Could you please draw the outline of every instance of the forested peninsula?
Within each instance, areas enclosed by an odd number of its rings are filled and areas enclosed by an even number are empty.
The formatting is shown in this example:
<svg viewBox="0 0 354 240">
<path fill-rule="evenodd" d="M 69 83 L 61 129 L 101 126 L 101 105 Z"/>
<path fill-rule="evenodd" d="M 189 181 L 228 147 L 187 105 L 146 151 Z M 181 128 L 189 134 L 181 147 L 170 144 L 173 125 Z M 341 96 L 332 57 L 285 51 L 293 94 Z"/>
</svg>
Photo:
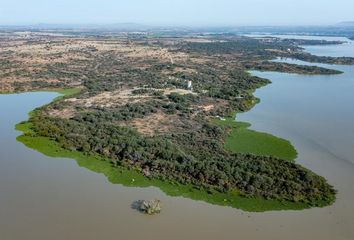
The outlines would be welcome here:
<svg viewBox="0 0 354 240">
<path fill-rule="evenodd" d="M 229 35 L 198 35 L 157 37 L 153 34 L 140 35 L 92 36 L 35 36 L 31 39 L 12 38 L 11 34 L 2 36 L 8 40 L 0 46 L 0 90 L 4 93 L 45 90 L 60 91 L 63 96 L 31 113 L 29 120 L 16 126 L 24 134 L 17 139 L 28 146 L 50 156 L 75 158 L 80 166 L 105 174 L 111 182 L 132 186 L 157 186 L 170 195 L 183 196 L 216 204 L 230 206 L 250 211 L 261 211 L 287 209 L 300 209 L 326 206 L 334 202 L 336 191 L 325 179 L 295 163 L 296 151 L 290 142 L 270 135 L 249 130 L 247 124 L 235 122 L 235 114 L 250 110 L 259 100 L 252 95 L 255 89 L 270 84 L 269 80 L 250 75 L 247 70 L 276 71 L 303 74 L 341 74 L 339 71 L 312 66 L 301 66 L 270 61 L 279 57 L 295 58 L 300 60 L 339 64 L 354 64 L 353 58 L 331 58 L 314 56 L 304 52 L 296 40 L 291 41 L 272 38 L 252 38 Z M 255 151 L 248 143 L 255 143 L 266 140 L 265 148 Z"/>
</svg>

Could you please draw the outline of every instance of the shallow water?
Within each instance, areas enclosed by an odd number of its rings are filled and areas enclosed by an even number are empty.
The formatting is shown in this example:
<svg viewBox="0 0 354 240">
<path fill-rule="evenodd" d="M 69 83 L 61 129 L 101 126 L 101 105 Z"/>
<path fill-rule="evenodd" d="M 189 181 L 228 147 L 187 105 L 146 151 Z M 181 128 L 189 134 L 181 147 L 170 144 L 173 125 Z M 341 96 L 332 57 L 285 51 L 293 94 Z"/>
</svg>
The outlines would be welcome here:
<svg viewBox="0 0 354 240">
<path fill-rule="evenodd" d="M 318 40 L 335 41 L 350 42 L 351 40 L 345 37 L 333 36 L 329 36 L 311 35 L 275 35 L 281 38 L 290 39 L 297 39 L 314 40 Z"/>
<path fill-rule="evenodd" d="M 354 57 L 354 41 L 344 37 L 324 36 L 299 35 L 283 35 L 263 34 L 248 34 L 244 36 L 253 37 L 267 37 L 265 36 L 275 37 L 283 39 L 294 39 L 315 40 L 338 41 L 344 42 L 343 44 L 337 45 L 324 45 L 326 46 L 320 45 L 302 46 L 306 51 L 319 56 L 345 57 Z"/>
<path fill-rule="evenodd" d="M 304 51 L 310 52 L 315 55 L 322 56 L 341 57 L 354 57 L 354 41 L 348 40 L 347 42 L 340 45 L 328 45 L 324 47 L 325 46 L 304 46 L 302 47 L 306 50 Z"/>
<path fill-rule="evenodd" d="M 294 39 L 313 40 L 317 40 L 336 41 L 341 41 L 346 42 L 351 40 L 345 37 L 326 36 L 312 35 L 294 35 L 288 34 L 290 35 L 275 34 L 271 34 L 271 33 L 269 34 L 245 34 L 245 36 L 252 37 L 275 37 L 283 39 Z"/>
<path fill-rule="evenodd" d="M 354 226 L 354 139 L 354 66 L 344 66 L 310 63 L 292 59 L 278 59 L 274 61 L 305 65 L 315 65 L 344 71 L 342 75 L 316 76 L 307 76 L 282 73 L 253 71 L 252 74 L 272 80 L 272 84 L 257 90 L 255 94 L 262 101 L 249 112 L 237 115 L 237 120 L 252 122 L 252 129 L 268 132 L 288 139 L 293 143 L 299 152 L 297 162 L 309 168 L 324 177 L 339 190 L 338 199 L 334 206 L 329 208 L 332 214 L 337 215 L 341 220 L 331 227 L 336 229 L 343 228 L 343 233 L 348 232 L 347 239 L 354 239 L 354 232 L 350 226 Z M 318 50 L 324 55 L 339 56 L 343 49 L 343 45 L 316 46 L 316 50 L 306 49 L 311 53 L 316 55 Z M 354 45 L 353 43 L 344 56 L 354 56 Z M 339 52 L 332 53 L 337 46 Z M 311 223 L 315 230 L 316 223 Z M 333 239 L 328 236 L 323 239 Z"/>
<path fill-rule="evenodd" d="M 254 73 L 271 79 L 274 83 L 256 91 L 256 95 L 261 98 L 262 102 L 249 112 L 238 116 L 240 120 L 252 122 L 254 129 L 265 131 L 292 140 L 299 153 L 298 162 L 325 177 L 339 190 L 338 199 L 334 205 L 326 208 L 300 211 L 287 211 L 260 213 L 248 213 L 232 208 L 215 206 L 205 203 L 177 197 L 169 197 L 156 188 L 131 188 L 110 184 L 104 176 L 79 167 L 74 160 L 47 157 L 22 145 L 15 139 L 20 133 L 14 130 L 14 125 L 27 118 L 27 112 L 36 107 L 49 102 L 58 95 L 51 93 L 31 93 L 11 95 L 0 95 L 0 240 L 63 240 L 157 239 L 243 239 L 291 239 L 354 240 L 354 186 L 354 167 L 353 163 L 354 149 L 353 139 L 354 135 L 354 112 L 352 107 L 354 103 L 354 67 L 341 66 L 346 74 L 329 76 L 303 76 L 275 73 Z M 163 212 L 157 216 L 150 217 L 140 214 L 129 207 L 134 200 L 158 198 L 163 201 Z"/>
</svg>

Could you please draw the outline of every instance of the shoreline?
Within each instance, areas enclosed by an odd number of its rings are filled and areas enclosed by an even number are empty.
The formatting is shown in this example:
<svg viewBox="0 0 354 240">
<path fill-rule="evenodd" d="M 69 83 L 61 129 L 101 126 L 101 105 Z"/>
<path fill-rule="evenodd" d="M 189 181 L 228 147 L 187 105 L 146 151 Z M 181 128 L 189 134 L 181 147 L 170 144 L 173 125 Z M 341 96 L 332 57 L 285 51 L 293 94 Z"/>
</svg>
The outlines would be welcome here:
<svg viewBox="0 0 354 240">
<path fill-rule="evenodd" d="M 39 152 L 47 156 L 57 158 L 67 158 L 75 160 L 80 167 L 84 167 L 94 172 L 104 174 L 111 183 L 118 184 L 129 187 L 148 187 L 152 186 L 160 188 L 163 192 L 170 196 L 177 196 L 189 198 L 194 200 L 198 200 L 217 205 L 224 206 L 228 206 L 250 212 L 261 212 L 279 210 L 301 210 L 311 208 L 308 204 L 302 203 L 297 203 L 288 201 L 268 200 L 261 198 L 249 198 L 244 196 L 236 190 L 228 193 L 223 193 L 217 192 L 209 193 L 203 189 L 198 189 L 192 185 L 184 185 L 174 182 L 166 182 L 159 180 L 146 178 L 141 174 L 133 169 L 129 169 L 121 166 L 114 167 L 109 159 L 93 155 L 87 155 L 78 151 L 71 151 L 63 149 L 54 141 L 49 138 L 34 136 L 29 122 L 23 122 L 16 125 L 16 130 L 21 131 L 23 134 L 16 139 L 26 146 Z M 35 112 L 30 113 L 35 115 Z"/>
<path fill-rule="evenodd" d="M 148 187 L 152 186 L 157 187 L 170 196 L 178 196 L 206 202 L 212 204 L 222 206 L 226 206 L 243 210 L 249 212 L 260 212 L 280 210 L 301 210 L 314 207 L 306 203 L 277 200 L 268 200 L 261 197 L 248 197 L 235 190 L 225 193 L 214 191 L 210 193 L 203 189 L 199 189 L 192 185 L 184 185 L 174 182 L 167 182 L 155 179 L 150 179 L 133 169 L 121 166 L 115 167 L 109 159 L 92 154 L 87 154 L 77 151 L 71 151 L 61 148 L 58 143 L 48 138 L 36 136 L 31 129 L 30 118 L 38 111 L 38 108 L 29 113 L 29 119 L 16 125 L 16 130 L 21 131 L 22 135 L 18 136 L 17 140 L 26 146 L 48 156 L 58 158 L 69 158 L 75 160 L 80 167 L 84 167 L 94 172 L 104 174 L 111 183 L 118 184 L 129 187 Z M 64 90 L 51 90 L 51 92 L 57 92 L 63 95 L 54 99 L 51 103 L 73 94 L 77 93 L 78 89 L 66 89 Z M 330 204 L 323 202 L 318 202 L 318 207 L 323 207 Z M 260 101 L 255 101 L 250 108 L 251 109 Z M 49 92 L 44 90 L 42 92 Z"/>
</svg>

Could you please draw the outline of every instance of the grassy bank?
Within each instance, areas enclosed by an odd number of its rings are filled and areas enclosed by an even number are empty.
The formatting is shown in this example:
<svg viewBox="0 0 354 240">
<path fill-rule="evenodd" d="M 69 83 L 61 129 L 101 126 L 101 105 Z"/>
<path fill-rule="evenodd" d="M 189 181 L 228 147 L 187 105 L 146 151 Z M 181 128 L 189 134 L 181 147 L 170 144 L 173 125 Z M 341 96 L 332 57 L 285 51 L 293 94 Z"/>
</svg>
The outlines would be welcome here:
<svg viewBox="0 0 354 240">
<path fill-rule="evenodd" d="M 265 133 L 256 131 L 249 129 L 251 125 L 248 123 L 235 121 L 233 118 L 228 118 L 224 121 L 218 119 L 213 121 L 219 125 L 229 127 L 231 131 L 226 139 L 225 148 L 230 151 L 240 153 L 250 153 L 255 155 L 266 156 L 273 156 L 290 161 L 295 159 L 297 157 L 297 153 L 295 149 L 290 142 L 284 139 L 279 138 L 270 134 Z"/>
<path fill-rule="evenodd" d="M 235 112 L 235 113 L 228 117 L 223 121 L 217 118 L 213 119 L 213 122 L 220 126 L 227 127 L 230 129 L 229 135 L 227 137 L 225 141 L 225 148 L 231 152 L 240 153 L 248 153 L 261 156 L 273 156 L 282 159 L 291 161 L 295 160 L 297 156 L 297 152 L 293 145 L 289 141 L 275 136 L 270 134 L 256 131 L 249 129 L 251 126 L 251 124 L 244 122 L 239 122 L 235 120 L 236 116 L 239 112 Z M 248 109 L 252 109 L 256 105 L 260 103 L 260 99 L 256 97 L 256 99 L 248 102 Z M 254 95 L 255 90 L 249 90 L 249 94 Z M 267 85 L 261 85 L 256 88 L 259 88 L 266 86 Z M 247 73 L 251 74 L 250 72 Z"/>
</svg>

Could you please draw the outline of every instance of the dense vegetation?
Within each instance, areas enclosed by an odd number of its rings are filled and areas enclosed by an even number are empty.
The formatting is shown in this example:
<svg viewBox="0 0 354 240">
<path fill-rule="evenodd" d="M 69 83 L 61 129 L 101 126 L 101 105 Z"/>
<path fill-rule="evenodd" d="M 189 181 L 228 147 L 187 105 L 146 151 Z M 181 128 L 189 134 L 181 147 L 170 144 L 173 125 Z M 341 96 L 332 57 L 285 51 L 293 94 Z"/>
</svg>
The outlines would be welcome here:
<svg viewBox="0 0 354 240">
<path fill-rule="evenodd" d="M 235 192 L 249 198 L 289 202 L 309 206 L 323 206 L 332 203 L 335 198 L 335 190 L 321 177 L 290 161 L 294 156 L 294 151 L 287 155 L 278 155 L 278 152 L 251 152 L 233 151 L 227 144 L 233 126 L 212 122 L 215 116 L 230 116 L 236 111 L 248 111 L 258 100 L 251 94 L 256 88 L 269 84 L 269 80 L 250 75 L 246 70 L 251 69 L 280 71 L 307 74 L 334 74 L 340 72 L 322 68 L 279 63 L 268 61 L 280 56 L 290 57 L 295 56 L 322 61 L 343 62 L 352 61 L 352 59 L 330 58 L 326 59 L 303 53 L 294 40 L 290 41 L 275 39 L 254 39 L 224 35 L 209 38 L 204 42 L 182 41 L 178 39 L 148 39 L 144 38 L 124 40 L 111 39 L 105 40 L 89 39 L 89 44 L 81 49 L 74 47 L 63 55 L 72 54 L 68 61 L 30 66 L 10 61 L 4 61 L 4 70 L 2 74 L 26 79 L 39 79 L 35 81 L 14 82 L 15 90 L 28 89 L 59 88 L 67 86 L 80 86 L 81 92 L 74 91 L 75 96 L 58 100 L 36 112 L 30 119 L 31 130 L 26 134 L 33 139 L 49 139 L 64 151 L 87 156 L 99 156 L 110 161 L 111 167 L 116 172 L 126 169 L 136 172 L 148 179 L 194 187 L 209 194 L 230 194 Z M 57 49 L 66 45 L 60 42 L 53 44 Z M 190 80 L 193 84 L 193 89 L 186 87 Z M 60 58 L 57 52 L 49 58 Z M 84 40 L 80 38 L 78 45 L 82 46 Z M 46 43 L 46 48 L 50 49 L 52 44 Z M 14 67 L 19 69 L 15 72 L 9 71 Z M 8 59 L 12 54 L 3 53 Z M 281 141 L 274 141 L 281 148 Z M 251 135 L 248 131 L 244 139 Z M 145 127 L 150 128 L 148 134 Z M 164 131 L 158 130 L 166 126 Z M 95 40 L 95 46 L 90 44 Z"/>
<path fill-rule="evenodd" d="M 326 75 L 335 74 L 341 74 L 342 72 L 338 70 L 324 68 L 316 66 L 299 65 L 295 64 L 282 63 L 267 61 L 261 61 L 256 64 L 251 62 L 250 63 L 246 63 L 244 64 L 245 68 L 252 70 L 267 71 L 287 72 L 291 73 L 294 72 L 306 74 L 317 74 L 315 75 L 322 74 Z"/>
<path fill-rule="evenodd" d="M 264 198 L 304 202 L 315 207 L 320 203 L 333 201 L 335 191 L 320 177 L 296 164 L 272 157 L 264 157 L 247 154 L 233 154 L 224 150 L 222 140 L 225 133 L 223 129 L 206 123 L 201 129 L 195 132 L 180 134 L 173 134 L 163 137 L 145 137 L 139 134 L 134 130 L 113 125 L 94 117 L 87 119 L 78 118 L 67 120 L 60 120 L 38 115 L 31 119 L 35 132 L 41 136 L 49 137 L 58 142 L 63 148 L 88 153 L 97 153 L 109 158 L 114 166 L 124 166 L 135 169 L 148 177 L 171 181 L 176 181 L 183 184 L 192 184 L 207 189 L 211 192 L 214 190 L 224 192 L 234 189 L 239 189 L 248 196 L 260 196 Z"/>
<path fill-rule="evenodd" d="M 314 45 L 333 44 L 342 43 L 337 41 L 305 40 L 290 39 L 266 38 L 253 39 L 251 38 L 244 38 L 240 38 L 224 41 L 217 41 L 205 43 L 194 42 L 185 44 L 181 46 L 181 49 L 191 53 L 196 52 L 210 55 L 231 54 L 239 54 L 238 59 L 245 61 L 249 63 L 251 59 L 255 69 L 261 60 L 263 65 L 265 60 L 269 60 L 278 57 L 292 58 L 310 62 L 314 62 L 332 64 L 354 65 L 354 58 L 348 57 L 337 57 L 317 56 L 304 52 L 302 48 L 298 45 Z M 318 73 L 326 74 L 331 73 L 322 68 L 316 68 Z M 291 71 L 298 73 L 307 73 L 304 71 L 296 71 L 299 69 L 295 68 Z M 276 67 L 277 66 L 274 62 L 272 66 Z M 281 68 L 276 71 L 282 71 Z M 270 70 L 276 70 L 275 68 Z"/>
<path fill-rule="evenodd" d="M 282 50 L 286 51 L 289 48 L 296 49 L 296 47 L 280 41 L 270 41 L 248 38 L 240 37 L 235 40 L 231 41 L 216 41 L 204 43 L 195 42 L 191 43 L 186 43 L 183 47 L 186 51 L 193 52 L 197 51 L 198 52 L 202 52 L 210 54 L 229 54 L 237 52 L 246 53 L 250 53 L 254 54 L 255 53 L 259 55 L 271 56 L 271 52 L 267 51 L 267 49 L 273 49 Z"/>
<path fill-rule="evenodd" d="M 304 52 L 292 52 L 294 53 L 286 54 L 281 54 L 278 56 L 285 57 L 286 57 L 300 60 L 310 62 L 315 62 L 329 64 L 351 65 L 353 65 L 354 63 L 354 58 L 350 57 L 336 57 L 318 56 L 314 55 Z"/>
</svg>

